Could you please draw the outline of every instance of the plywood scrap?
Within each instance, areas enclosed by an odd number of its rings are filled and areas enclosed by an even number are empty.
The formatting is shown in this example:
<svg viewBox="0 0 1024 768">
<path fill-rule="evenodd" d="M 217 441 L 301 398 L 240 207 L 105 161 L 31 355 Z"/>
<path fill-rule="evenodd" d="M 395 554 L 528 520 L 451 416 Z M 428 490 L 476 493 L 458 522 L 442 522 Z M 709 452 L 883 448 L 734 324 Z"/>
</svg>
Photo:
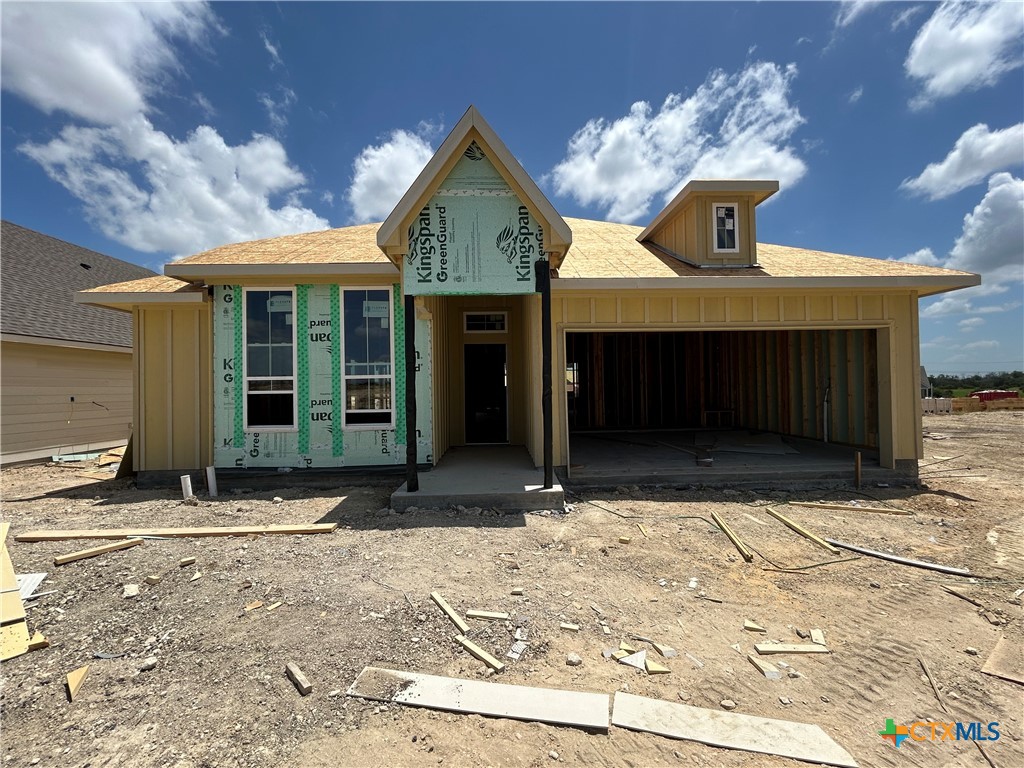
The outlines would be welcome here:
<svg viewBox="0 0 1024 768">
<path fill-rule="evenodd" d="M 609 697 L 603 694 L 512 685 L 429 675 L 370 667 L 365 667 L 347 692 L 348 696 L 446 711 L 578 727 L 589 730 L 608 731 Z"/>
<path fill-rule="evenodd" d="M 810 638 L 813 643 L 818 645 L 825 646 L 826 644 L 824 633 L 821 629 L 810 629 Z"/>
<path fill-rule="evenodd" d="M 712 511 L 711 515 L 713 519 L 718 526 L 726 535 L 736 548 L 743 558 L 748 563 L 753 561 L 753 555 L 742 541 L 716 512 Z"/>
<path fill-rule="evenodd" d="M 649 675 L 658 674 L 667 674 L 671 672 L 669 668 L 649 658 L 645 658 L 645 670 Z"/>
<path fill-rule="evenodd" d="M 0 661 L 5 661 L 22 655 L 28 651 L 30 642 L 27 624 L 23 619 L 0 627 Z"/>
<path fill-rule="evenodd" d="M 671 738 L 694 741 L 718 747 L 768 754 L 844 768 L 858 768 L 855 759 L 816 725 L 764 718 L 696 707 L 624 693 L 616 691 L 613 703 L 612 724 L 633 730 L 653 733 Z"/>
<path fill-rule="evenodd" d="M 840 554 L 840 550 L 798 524 L 789 518 L 770 507 L 765 507 L 765 511 L 770 515 L 781 522 L 795 532 L 813 542 L 833 554 Z"/>
<path fill-rule="evenodd" d="M 619 659 L 618 658 L 619 663 L 646 671 L 647 652 L 645 649 L 632 654 Z"/>
<path fill-rule="evenodd" d="M 261 535 L 292 535 L 330 533 L 337 529 L 337 522 L 328 524 L 288 524 L 256 526 L 206 527 L 176 528 L 140 528 L 45 530 L 30 531 L 16 536 L 14 540 L 24 542 L 57 541 L 76 539 L 124 539 L 144 536 L 149 537 L 180 538 Z"/>
<path fill-rule="evenodd" d="M 81 560 L 99 556 L 104 554 L 137 546 L 142 545 L 144 541 L 140 538 L 133 538 L 76 551 L 65 555 L 58 556 L 54 558 L 54 565 L 58 566 Z"/>
<path fill-rule="evenodd" d="M 66 679 L 66 690 L 69 701 L 74 701 L 84 683 L 89 671 L 89 666 L 86 665 L 67 674 Z"/>
<path fill-rule="evenodd" d="M 467 618 L 492 621 L 507 621 L 510 617 L 508 613 L 503 612 L 476 610 L 470 610 L 465 613 Z"/>
<path fill-rule="evenodd" d="M 197 581 L 202 578 L 203 575 L 201 571 L 196 571 L 190 579 L 190 583 L 193 582 Z"/>
<path fill-rule="evenodd" d="M 768 680 L 780 680 L 782 676 L 781 671 L 773 665 L 763 661 L 752 655 L 747 655 L 748 661 L 764 675 Z"/>
<path fill-rule="evenodd" d="M 885 507 L 869 507 L 846 504 L 813 502 L 788 501 L 788 505 L 809 508 L 863 512 L 888 514 L 910 516 L 914 514 L 913 512 L 901 509 Z"/>
<path fill-rule="evenodd" d="M 42 634 L 42 633 L 38 631 L 34 633 L 29 641 L 27 651 L 33 651 L 40 650 L 50 647 L 50 642 Z"/>
<path fill-rule="evenodd" d="M 637 649 L 627 642 L 623 640 L 624 641 L 620 641 L 619 649 L 625 651 L 629 654 L 636 653 Z"/>
<path fill-rule="evenodd" d="M 161 582 L 162 578 L 161 574 L 151 574 L 146 576 L 144 580 L 147 585 L 155 586 Z"/>
<path fill-rule="evenodd" d="M 458 635 L 455 639 L 464 648 L 475 657 L 497 672 L 503 671 L 506 665 L 497 659 L 489 653 L 462 635 Z"/>
<path fill-rule="evenodd" d="M 652 641 L 650 641 L 653 648 L 662 656 L 666 658 L 673 658 L 677 656 L 677 651 L 673 648 L 664 644 Z"/>
<path fill-rule="evenodd" d="M 264 604 L 261 600 L 256 600 L 251 602 L 244 606 L 245 612 L 250 612 L 257 609 L 262 608 Z"/>
<path fill-rule="evenodd" d="M 566 630 L 576 632 L 580 631 L 580 626 L 574 623 L 564 622 L 560 622 L 560 628 Z"/>
<path fill-rule="evenodd" d="M 470 627 L 458 613 L 454 611 L 444 598 L 437 592 L 431 592 L 430 597 L 446 615 L 459 630 L 463 634 L 470 632 Z"/>
<path fill-rule="evenodd" d="M 832 653 L 827 647 L 815 644 L 762 643 L 754 646 L 756 651 L 761 655 L 778 654 L 802 654 L 825 653 Z"/>
<path fill-rule="evenodd" d="M 277 601 L 266 607 L 266 611 L 273 611 L 277 609 L 283 605 L 283 602 Z"/>
<path fill-rule="evenodd" d="M 764 627 L 750 620 L 744 620 L 743 629 L 749 631 L 753 632 L 766 633 L 767 631 Z"/>
<path fill-rule="evenodd" d="M 829 543 L 841 548 L 896 563 L 940 572 L 953 575 L 967 576 L 971 575 L 969 570 L 940 565 L 932 563 L 904 558 L 887 553 L 875 551 L 831 539 L 826 539 Z"/>
<path fill-rule="evenodd" d="M 624 650 L 620 649 L 612 653 L 611 657 L 617 661 L 619 661 L 624 658 L 630 655 L 630 653 Z"/>
<path fill-rule="evenodd" d="M 305 696 L 311 694 L 313 687 L 300 668 L 295 663 L 287 663 L 285 669 L 286 675 L 292 682 L 301 695 Z"/>
<path fill-rule="evenodd" d="M 982 672 L 1019 684 L 1024 685 L 1024 654 L 1019 643 L 1013 643 L 1002 636 L 982 667 Z"/>
</svg>

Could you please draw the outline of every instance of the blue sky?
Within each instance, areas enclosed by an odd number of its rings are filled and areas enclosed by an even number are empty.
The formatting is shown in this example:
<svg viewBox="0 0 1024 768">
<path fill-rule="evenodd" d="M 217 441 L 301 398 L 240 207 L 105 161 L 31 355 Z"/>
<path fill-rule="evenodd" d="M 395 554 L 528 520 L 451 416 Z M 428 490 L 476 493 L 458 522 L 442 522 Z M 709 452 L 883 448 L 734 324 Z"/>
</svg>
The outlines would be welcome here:
<svg viewBox="0 0 1024 768">
<path fill-rule="evenodd" d="M 690 177 L 778 178 L 782 192 L 758 210 L 759 241 L 980 271 L 983 286 L 921 301 L 922 361 L 932 373 L 1024 369 L 1024 4 L 1008 3 L 344 3 L 5 3 L 0 6 L 2 25 L 2 216 L 8 220 L 151 268 L 218 244 L 382 219 L 468 106 L 475 104 L 563 215 L 646 224 Z"/>
</svg>

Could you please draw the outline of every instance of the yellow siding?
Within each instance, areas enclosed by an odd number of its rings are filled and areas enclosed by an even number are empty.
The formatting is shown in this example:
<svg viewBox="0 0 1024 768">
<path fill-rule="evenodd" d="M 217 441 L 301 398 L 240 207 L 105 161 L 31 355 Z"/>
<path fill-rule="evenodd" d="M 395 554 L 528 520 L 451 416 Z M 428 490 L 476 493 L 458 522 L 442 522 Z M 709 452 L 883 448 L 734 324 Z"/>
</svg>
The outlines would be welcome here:
<svg viewBox="0 0 1024 768">
<path fill-rule="evenodd" d="M 883 465 L 890 466 L 920 457 L 920 414 L 918 404 L 919 361 L 916 294 L 912 292 L 881 292 L 857 295 L 821 291 L 805 294 L 712 295 L 696 296 L 659 290 L 656 294 L 582 293 L 555 292 L 552 299 L 555 382 L 565 367 L 565 331 L 608 330 L 762 330 L 861 329 L 877 331 L 877 355 L 863 361 L 863 374 L 854 372 L 853 357 L 875 348 L 869 346 L 860 351 L 847 348 L 854 338 L 833 334 L 803 337 L 784 354 L 779 337 L 754 338 L 742 352 L 752 370 L 769 360 L 790 361 L 778 364 L 753 403 L 749 418 L 766 428 L 820 436 L 821 425 L 808 416 L 808 406 L 778 409 L 775 404 L 783 381 L 802 370 L 792 355 L 807 355 L 809 359 L 832 359 L 831 375 L 847 387 L 859 386 L 858 378 L 867 383 L 878 379 L 878 426 L 869 423 L 863 443 L 878 446 Z M 554 389 L 555 464 L 567 463 L 565 397 L 559 386 Z M 857 418 L 854 407 L 845 401 L 842 405 L 830 404 L 831 418 L 846 430 Z M 824 394 L 816 389 L 800 395 L 804 403 L 821 402 Z M 618 311 L 586 312 L 583 308 L 609 305 L 615 301 Z M 531 343 L 532 366 L 539 368 L 540 345 Z M 530 447 L 536 461 L 540 456 L 540 443 L 534 438 Z"/>
<path fill-rule="evenodd" d="M 115 352 L 10 342 L 0 342 L 2 381 L 2 397 L 0 401 L 0 439 L 4 462 L 45 457 L 60 453 L 86 452 L 125 443 L 132 429 L 132 351 Z"/>
<path fill-rule="evenodd" d="M 177 308 L 166 307 L 140 308 L 135 312 L 140 348 L 137 362 L 140 385 L 138 445 L 136 449 L 137 469 L 148 471 L 197 469 L 211 464 L 212 406 L 210 304 L 199 307 Z"/>
</svg>

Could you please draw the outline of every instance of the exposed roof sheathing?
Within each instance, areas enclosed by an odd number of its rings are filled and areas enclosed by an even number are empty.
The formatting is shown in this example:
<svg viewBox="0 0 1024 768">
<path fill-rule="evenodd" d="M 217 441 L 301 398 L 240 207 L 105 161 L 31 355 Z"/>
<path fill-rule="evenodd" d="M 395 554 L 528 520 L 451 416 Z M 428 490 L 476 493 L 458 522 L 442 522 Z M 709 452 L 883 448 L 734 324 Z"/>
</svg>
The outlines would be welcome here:
<svg viewBox="0 0 1024 768">
<path fill-rule="evenodd" d="M 160 275 L 156 276 L 95 287 L 81 293 L 171 293 L 197 291 L 204 290 L 184 281 L 170 277 Z"/>
<path fill-rule="evenodd" d="M 303 264 L 350 264 L 355 263 L 378 264 L 390 264 L 389 260 L 377 246 L 376 236 L 380 223 L 374 223 L 225 245 L 173 262 L 168 267 L 180 265 Z"/>
<path fill-rule="evenodd" d="M 75 303 L 74 293 L 107 284 L 155 276 L 153 271 L 11 223 L 3 220 L 0 232 L 0 287 L 2 294 L 0 305 L 0 329 L 5 334 L 52 340 L 131 347 L 131 317 Z"/>
</svg>

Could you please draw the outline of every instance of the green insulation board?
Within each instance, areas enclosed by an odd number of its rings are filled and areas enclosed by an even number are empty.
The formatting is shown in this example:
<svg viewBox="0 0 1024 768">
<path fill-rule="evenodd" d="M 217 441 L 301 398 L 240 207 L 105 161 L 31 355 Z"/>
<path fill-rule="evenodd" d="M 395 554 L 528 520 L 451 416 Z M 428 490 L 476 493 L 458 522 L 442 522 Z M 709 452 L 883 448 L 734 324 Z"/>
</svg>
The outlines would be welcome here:
<svg viewBox="0 0 1024 768">
<path fill-rule="evenodd" d="M 217 286 L 214 290 L 214 462 L 217 467 L 258 468 L 321 468 L 402 464 L 406 461 L 404 417 L 405 390 L 404 341 L 404 314 L 399 286 L 392 287 L 394 370 L 394 429 L 346 428 L 344 424 L 345 380 L 341 370 L 342 287 L 335 285 L 295 285 L 295 353 L 294 388 L 298 421 L 293 429 L 264 431 L 245 429 L 245 375 L 242 357 L 244 350 L 242 291 L 238 286 Z M 417 398 L 417 449 L 419 462 L 432 461 L 431 370 L 431 327 L 429 317 L 415 318 L 417 363 L 415 378 Z"/>
</svg>

